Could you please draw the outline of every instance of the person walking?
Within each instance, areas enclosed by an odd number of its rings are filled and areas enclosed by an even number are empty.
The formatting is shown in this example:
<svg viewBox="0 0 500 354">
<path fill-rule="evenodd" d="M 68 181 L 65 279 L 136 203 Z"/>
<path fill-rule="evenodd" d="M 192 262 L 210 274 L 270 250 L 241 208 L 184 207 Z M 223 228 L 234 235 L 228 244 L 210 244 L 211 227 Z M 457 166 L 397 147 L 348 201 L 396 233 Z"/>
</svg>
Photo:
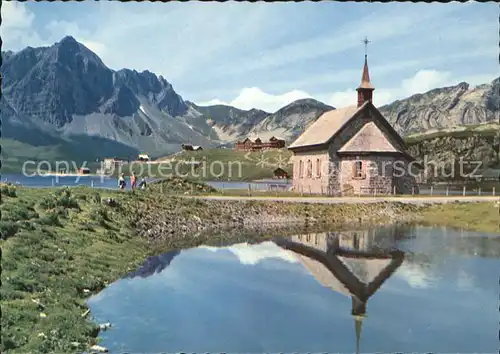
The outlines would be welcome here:
<svg viewBox="0 0 500 354">
<path fill-rule="evenodd" d="M 137 176 L 136 178 L 135 173 L 132 173 L 131 178 L 131 189 L 134 190 L 135 190 L 137 182 Z"/>
<path fill-rule="evenodd" d="M 124 190 L 124 189 L 126 185 L 126 183 L 123 172 L 120 176 L 118 181 L 119 187 L 120 190 Z"/>
<path fill-rule="evenodd" d="M 139 187 L 142 189 L 140 190 L 145 190 L 146 188 L 146 180 L 143 176 L 141 180 L 141 181 L 139 185 Z"/>
</svg>

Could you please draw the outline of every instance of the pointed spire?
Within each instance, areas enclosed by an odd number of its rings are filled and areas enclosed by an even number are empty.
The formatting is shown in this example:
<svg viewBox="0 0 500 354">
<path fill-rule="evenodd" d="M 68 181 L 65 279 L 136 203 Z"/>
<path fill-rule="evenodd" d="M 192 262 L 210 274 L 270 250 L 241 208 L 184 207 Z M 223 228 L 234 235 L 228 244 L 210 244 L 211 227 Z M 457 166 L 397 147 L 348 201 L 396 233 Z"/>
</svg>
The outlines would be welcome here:
<svg viewBox="0 0 500 354">
<path fill-rule="evenodd" d="M 374 89 L 374 88 L 370 81 L 369 71 L 368 66 L 367 60 L 367 56 L 365 53 L 365 59 L 364 64 L 362 77 L 360 85 L 358 88 L 365 89 Z"/>
<path fill-rule="evenodd" d="M 365 58 L 362 77 L 361 82 L 357 89 L 358 93 L 358 99 L 357 106 L 360 107 L 367 101 L 372 101 L 374 86 L 371 84 L 370 79 L 367 58 L 367 45 L 369 42 L 367 38 L 362 41 L 365 45 Z"/>
</svg>

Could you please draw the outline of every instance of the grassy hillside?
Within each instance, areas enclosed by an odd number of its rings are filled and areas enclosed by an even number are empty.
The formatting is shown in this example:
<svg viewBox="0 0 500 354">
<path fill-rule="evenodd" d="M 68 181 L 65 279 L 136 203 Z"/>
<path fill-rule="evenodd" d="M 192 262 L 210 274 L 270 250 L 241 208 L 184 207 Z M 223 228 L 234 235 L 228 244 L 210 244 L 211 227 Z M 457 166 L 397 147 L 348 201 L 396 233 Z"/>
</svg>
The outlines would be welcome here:
<svg viewBox="0 0 500 354">
<path fill-rule="evenodd" d="M 275 150 L 271 150 L 260 152 L 243 152 L 230 149 L 219 149 L 215 148 L 201 151 L 186 151 L 160 159 L 154 164 L 136 164 L 123 166 L 121 172 L 128 174 L 132 171 L 141 176 L 160 177 L 166 177 L 170 175 L 183 175 L 183 177 L 201 180 L 212 180 L 247 181 L 271 178 L 273 177 L 273 172 L 276 168 L 280 167 L 286 171 L 291 175 L 292 167 L 289 162 L 292 153 L 286 149 Z M 194 163 L 199 163 L 199 167 L 194 166 Z"/>
</svg>

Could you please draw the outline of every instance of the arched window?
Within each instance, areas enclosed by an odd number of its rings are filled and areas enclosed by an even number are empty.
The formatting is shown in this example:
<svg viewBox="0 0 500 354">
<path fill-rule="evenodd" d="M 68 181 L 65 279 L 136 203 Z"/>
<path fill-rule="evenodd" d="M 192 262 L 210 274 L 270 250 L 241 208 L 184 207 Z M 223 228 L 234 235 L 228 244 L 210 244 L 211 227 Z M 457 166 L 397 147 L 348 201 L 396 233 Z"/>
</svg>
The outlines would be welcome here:
<svg viewBox="0 0 500 354">
<path fill-rule="evenodd" d="M 301 159 L 299 162 L 299 178 L 303 178 L 303 162 Z"/>
<path fill-rule="evenodd" d="M 318 178 L 321 177 L 321 162 L 319 158 L 316 161 L 316 175 Z"/>
<path fill-rule="evenodd" d="M 308 178 L 312 178 L 312 162 L 313 161 L 309 160 L 307 162 L 307 176 Z"/>
<path fill-rule="evenodd" d="M 363 161 L 359 160 L 355 160 L 353 166 L 353 178 L 358 179 L 364 179 L 365 177 L 364 165 Z"/>
</svg>

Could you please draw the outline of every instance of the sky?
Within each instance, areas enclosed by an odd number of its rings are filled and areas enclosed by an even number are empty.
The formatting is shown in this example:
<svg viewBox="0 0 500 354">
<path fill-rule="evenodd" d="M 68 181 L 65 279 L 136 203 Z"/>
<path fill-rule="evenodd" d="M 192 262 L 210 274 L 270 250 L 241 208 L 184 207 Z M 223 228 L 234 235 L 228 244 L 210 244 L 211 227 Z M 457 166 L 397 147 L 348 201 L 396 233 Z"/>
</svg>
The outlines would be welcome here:
<svg viewBox="0 0 500 354">
<path fill-rule="evenodd" d="M 463 81 L 476 85 L 489 82 L 500 75 L 499 57 L 499 5 L 492 3 L 388 3 L 326 2 L 276 3 L 198 2 L 146 3 L 88 2 L 3 2 L 1 10 L 3 22 L 0 28 L 4 50 L 18 51 L 27 46 L 50 46 L 70 34 L 97 54 L 109 68 L 116 70 L 123 68 L 151 71 L 166 78 L 183 98 L 201 105 L 220 103 L 246 109 L 257 108 L 272 112 L 297 99 L 311 97 L 336 107 L 356 104 L 355 89 L 360 83 L 365 51 L 363 39 L 368 36 L 368 58 L 371 80 L 375 87 L 374 103 L 378 106 L 438 87 L 451 86 Z"/>
</svg>

